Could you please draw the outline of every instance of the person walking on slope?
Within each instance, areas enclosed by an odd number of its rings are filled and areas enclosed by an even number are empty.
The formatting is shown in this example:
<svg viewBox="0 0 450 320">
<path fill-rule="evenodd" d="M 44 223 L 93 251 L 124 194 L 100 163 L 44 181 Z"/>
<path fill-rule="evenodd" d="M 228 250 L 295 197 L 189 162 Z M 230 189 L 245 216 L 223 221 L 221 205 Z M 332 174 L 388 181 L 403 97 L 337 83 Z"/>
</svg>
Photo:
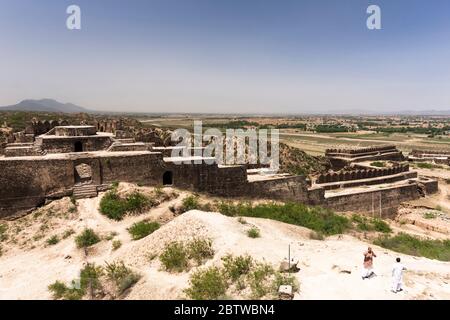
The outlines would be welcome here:
<svg viewBox="0 0 450 320">
<path fill-rule="evenodd" d="M 401 259 L 396 257 L 396 261 L 393 266 L 392 273 L 392 287 L 391 291 L 395 293 L 402 291 L 402 279 L 403 271 L 406 270 L 406 269 L 403 264 L 400 263 Z"/>
<path fill-rule="evenodd" d="M 373 258 L 377 256 L 376 255 L 373 251 L 371 247 L 368 247 L 368 249 L 364 254 L 364 259 L 363 266 L 364 266 L 362 274 L 362 279 L 370 278 L 371 276 L 375 274 L 373 270 Z"/>
</svg>

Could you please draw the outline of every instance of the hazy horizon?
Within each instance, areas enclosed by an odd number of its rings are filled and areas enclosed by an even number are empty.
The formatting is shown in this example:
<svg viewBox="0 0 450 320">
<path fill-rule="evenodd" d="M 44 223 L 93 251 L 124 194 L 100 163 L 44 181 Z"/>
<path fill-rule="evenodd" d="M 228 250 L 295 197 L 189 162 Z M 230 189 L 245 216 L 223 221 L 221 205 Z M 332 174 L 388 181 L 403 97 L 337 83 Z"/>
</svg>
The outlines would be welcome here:
<svg viewBox="0 0 450 320">
<path fill-rule="evenodd" d="M 450 2 L 443 0 L 392 1 L 380 0 L 319 1 L 197 0 L 144 0 L 96 2 L 84 0 L 64 1 L 0 0 L 0 38 L 2 45 L 0 52 L 0 106 L 15 104 L 24 99 L 50 98 L 100 111 L 162 113 L 306 114 L 317 113 L 340 113 L 355 109 L 359 112 L 377 113 L 425 110 L 450 111 L 450 45 L 448 41 L 450 30 Z M 80 5 L 82 14 L 82 29 L 69 31 L 66 27 L 66 8 L 72 4 Z M 382 30 L 368 30 L 366 26 L 366 8 L 371 4 L 380 5 L 382 15 Z"/>
</svg>

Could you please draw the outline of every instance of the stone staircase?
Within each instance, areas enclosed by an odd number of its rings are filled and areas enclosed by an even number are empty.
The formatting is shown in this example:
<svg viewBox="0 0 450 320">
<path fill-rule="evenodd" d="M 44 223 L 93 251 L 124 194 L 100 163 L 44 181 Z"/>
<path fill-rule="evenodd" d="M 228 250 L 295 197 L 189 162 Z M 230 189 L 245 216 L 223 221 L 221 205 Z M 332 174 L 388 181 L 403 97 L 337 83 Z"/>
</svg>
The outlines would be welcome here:
<svg viewBox="0 0 450 320">
<path fill-rule="evenodd" d="M 97 185 L 87 184 L 85 185 L 75 185 L 73 189 L 73 197 L 76 199 L 89 198 L 98 196 Z"/>
</svg>

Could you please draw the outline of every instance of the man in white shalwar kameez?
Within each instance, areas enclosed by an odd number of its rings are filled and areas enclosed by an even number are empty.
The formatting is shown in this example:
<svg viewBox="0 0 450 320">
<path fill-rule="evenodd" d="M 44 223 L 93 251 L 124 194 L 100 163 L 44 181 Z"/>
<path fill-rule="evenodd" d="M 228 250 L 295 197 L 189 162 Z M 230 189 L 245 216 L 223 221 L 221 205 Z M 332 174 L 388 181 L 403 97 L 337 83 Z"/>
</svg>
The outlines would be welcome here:
<svg viewBox="0 0 450 320">
<path fill-rule="evenodd" d="M 392 271 L 392 292 L 396 293 L 403 290 L 402 287 L 402 279 L 403 271 L 406 270 L 406 269 L 403 264 L 400 263 L 400 258 L 396 258 L 396 263 L 394 263 Z"/>
</svg>

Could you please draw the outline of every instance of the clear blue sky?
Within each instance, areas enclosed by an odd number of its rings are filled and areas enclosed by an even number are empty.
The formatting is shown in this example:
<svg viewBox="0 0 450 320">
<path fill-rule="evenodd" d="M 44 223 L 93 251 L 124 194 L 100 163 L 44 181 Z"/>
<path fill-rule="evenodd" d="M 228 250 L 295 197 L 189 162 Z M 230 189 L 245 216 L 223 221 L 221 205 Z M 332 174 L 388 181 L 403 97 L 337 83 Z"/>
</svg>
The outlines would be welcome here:
<svg viewBox="0 0 450 320">
<path fill-rule="evenodd" d="M 25 98 L 51 98 L 101 110 L 159 112 L 336 112 L 350 110 L 374 111 L 431 109 L 450 110 L 450 1 L 446 0 L 195 0 L 110 0 L 106 1 L 94 0 L 0 0 L 0 105 L 14 104 Z M 71 4 L 80 5 L 82 13 L 82 31 L 66 30 L 66 7 Z M 371 31 L 366 28 L 366 9 L 370 3 L 380 5 L 382 14 L 382 30 Z"/>
</svg>

